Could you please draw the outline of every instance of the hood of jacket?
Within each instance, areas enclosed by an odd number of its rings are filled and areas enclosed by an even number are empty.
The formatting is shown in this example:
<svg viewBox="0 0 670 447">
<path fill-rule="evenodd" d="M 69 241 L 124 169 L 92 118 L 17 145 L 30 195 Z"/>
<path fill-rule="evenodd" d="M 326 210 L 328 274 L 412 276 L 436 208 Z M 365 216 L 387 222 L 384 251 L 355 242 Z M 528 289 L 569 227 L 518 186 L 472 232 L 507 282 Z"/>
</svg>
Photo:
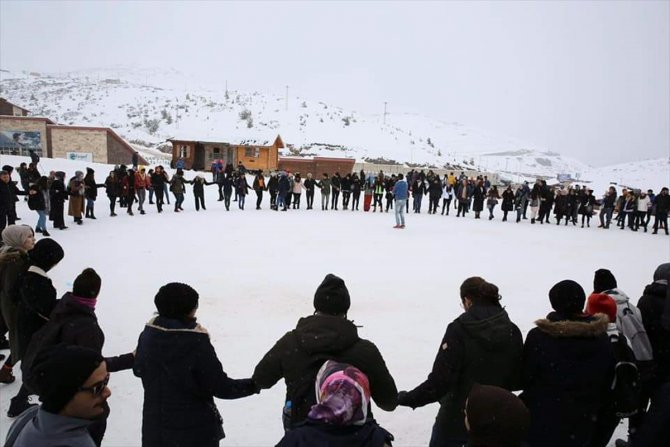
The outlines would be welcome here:
<svg viewBox="0 0 670 447">
<path fill-rule="evenodd" d="M 645 287 L 643 295 L 657 296 L 664 297 L 666 296 L 666 292 L 668 286 L 665 280 L 659 280 L 661 281 L 656 281 L 650 284 Z"/>
<path fill-rule="evenodd" d="M 497 306 L 480 306 L 474 305 L 468 311 L 459 316 L 457 320 L 461 323 L 464 330 L 471 337 L 479 341 L 484 348 L 489 351 L 493 351 L 502 347 L 509 346 L 510 341 L 514 337 L 515 331 L 511 330 L 513 324 L 510 320 L 507 313 L 504 308 Z"/>
<path fill-rule="evenodd" d="M 614 299 L 618 306 L 619 305 L 625 304 L 629 302 L 629 298 L 622 290 L 618 288 L 614 288 L 614 289 L 607 290 L 600 293 L 602 293 L 608 295 Z"/>
<path fill-rule="evenodd" d="M 545 319 L 536 320 L 535 325 L 543 332 L 554 338 L 567 338 L 571 337 L 584 338 L 592 338 L 600 336 L 607 333 L 609 318 L 604 314 L 596 314 L 594 317 L 586 316 L 575 317 L 570 319 L 566 318 L 555 312 L 551 312 Z"/>
<path fill-rule="evenodd" d="M 337 353 L 349 347 L 359 340 L 356 326 L 350 321 L 342 317 L 325 315 L 312 315 L 312 316 L 301 318 L 293 332 L 297 338 L 299 347 L 309 354 L 318 353 Z"/>
<path fill-rule="evenodd" d="M 97 318 L 93 309 L 82 304 L 76 302 L 71 292 L 66 292 L 58 302 L 51 315 L 51 319 L 57 320 L 71 315 L 78 314 L 89 316 L 97 320 Z"/>
</svg>

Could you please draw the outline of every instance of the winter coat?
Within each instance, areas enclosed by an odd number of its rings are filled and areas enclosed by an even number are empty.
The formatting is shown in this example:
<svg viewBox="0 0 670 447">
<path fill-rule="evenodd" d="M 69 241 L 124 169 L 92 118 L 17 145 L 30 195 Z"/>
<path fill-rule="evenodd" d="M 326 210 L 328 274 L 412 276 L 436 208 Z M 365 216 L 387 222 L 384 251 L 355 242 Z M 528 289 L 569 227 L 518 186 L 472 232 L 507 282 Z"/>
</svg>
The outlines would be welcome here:
<svg viewBox="0 0 670 447">
<path fill-rule="evenodd" d="M 165 183 L 167 183 L 167 180 L 164 173 L 159 173 L 155 172 L 151 174 L 150 178 L 150 182 L 153 186 L 155 190 L 163 190 L 164 188 Z"/>
<path fill-rule="evenodd" d="M 656 216 L 663 216 L 667 215 L 670 208 L 670 195 L 666 194 L 658 194 L 655 199 L 655 208 Z"/>
<path fill-rule="evenodd" d="M 9 184 L 4 182 L 5 181 L 0 180 L 0 213 L 5 213 L 10 210 L 11 210 L 14 205 L 14 202 L 11 195 L 10 190 Z"/>
<path fill-rule="evenodd" d="M 429 187 L 428 188 L 428 193 L 430 198 L 434 199 L 438 199 L 442 197 L 442 192 L 443 194 L 441 183 L 440 185 L 439 180 L 436 184 L 436 182 L 431 183 Z"/>
<path fill-rule="evenodd" d="M 393 436 L 380 426 L 374 421 L 368 421 L 364 425 L 336 426 L 327 424 L 307 422 L 294 429 L 287 432 L 276 447 L 315 447 L 319 446 L 338 447 L 382 447 L 390 445 Z"/>
<path fill-rule="evenodd" d="M 302 192 L 303 186 L 302 182 L 298 177 L 294 182 L 292 189 L 292 192 L 295 194 L 301 194 Z"/>
<path fill-rule="evenodd" d="M 28 205 L 29 209 L 36 211 L 46 211 L 46 203 L 44 195 L 37 185 L 34 184 L 29 187 L 28 201 Z"/>
<path fill-rule="evenodd" d="M 505 310 L 499 306 L 484 306 L 474 305 L 448 325 L 434 362 L 432 370 L 425 381 L 400 399 L 399 404 L 416 408 L 436 401 L 440 401 L 440 409 L 437 416 L 434 430 L 440 431 L 439 437 L 446 433 L 454 437 L 467 438 L 463 417 L 466 399 L 474 383 L 498 386 L 510 390 L 517 390 L 520 386 L 523 344 L 521 332 L 515 324 L 511 322 Z"/>
<path fill-rule="evenodd" d="M 295 329 L 285 334 L 265 355 L 254 370 L 253 379 L 261 389 L 270 388 L 283 378 L 286 384 L 286 401 L 292 401 L 291 426 L 304 421 L 312 405 L 316 403 L 314 384 L 317 373 L 325 361 L 332 360 L 353 365 L 362 371 L 368 377 L 372 399 L 383 410 L 392 411 L 397 405 L 397 388 L 377 347 L 370 341 L 359 338 L 356 326 L 350 321 L 342 317 L 323 315 L 313 315 L 299 320 Z"/>
<path fill-rule="evenodd" d="M 568 214 L 568 196 L 563 194 L 557 194 L 555 201 L 554 213 L 558 219 Z"/>
<path fill-rule="evenodd" d="M 82 213 L 84 209 L 84 198 L 85 186 L 82 178 L 81 180 L 77 177 L 73 177 L 68 184 L 69 200 L 68 215 L 72 216 L 76 218 L 80 218 Z"/>
<path fill-rule="evenodd" d="M 146 174 L 142 174 L 141 172 L 136 172 L 135 175 L 135 186 L 136 190 L 149 189 L 151 185 L 151 178 L 150 176 Z"/>
<path fill-rule="evenodd" d="M 216 184 L 213 182 L 208 182 L 202 177 L 195 177 L 192 183 L 193 183 L 193 192 L 194 196 L 198 196 L 200 197 L 204 196 L 204 186 L 209 185 Z"/>
<path fill-rule="evenodd" d="M 331 191 L 331 179 L 322 179 L 321 181 L 316 183 L 316 184 L 321 190 L 321 194 L 326 196 L 330 195 Z"/>
<path fill-rule="evenodd" d="M 85 194 L 85 198 L 91 200 L 97 200 L 98 191 L 97 193 L 98 183 L 97 185 L 93 176 L 93 170 L 87 167 L 87 174 L 84 179 Z"/>
<path fill-rule="evenodd" d="M 613 193 L 607 192 L 603 198 L 602 202 L 602 206 L 605 208 L 614 208 L 617 197 L 616 193 Z"/>
<path fill-rule="evenodd" d="M 412 197 L 416 197 L 426 195 L 427 191 L 424 181 L 423 181 L 419 179 L 412 183 L 411 192 L 412 190 Z M 374 193 L 377 193 L 376 189 Z"/>
<path fill-rule="evenodd" d="M 170 182 L 171 185 L 169 190 L 175 194 L 184 194 L 186 191 L 186 187 L 185 185 L 186 181 L 183 177 L 179 175 L 175 175 Z"/>
<path fill-rule="evenodd" d="M 241 176 L 238 180 L 236 188 L 237 194 L 241 196 L 246 196 L 248 193 L 250 189 L 245 176 Z"/>
<path fill-rule="evenodd" d="M 670 382 L 670 331 L 663 328 L 662 321 L 662 317 L 667 296 L 667 284 L 663 281 L 656 281 L 646 286 L 643 295 L 638 302 L 638 308 L 641 312 L 643 324 L 645 328 L 651 344 L 656 365 L 656 376 L 658 382 Z"/>
<path fill-rule="evenodd" d="M 123 196 L 128 197 L 135 196 L 136 186 L 136 180 L 135 175 L 126 175 L 122 181 L 122 192 Z"/>
<path fill-rule="evenodd" d="M 351 191 L 352 186 L 352 182 L 351 177 L 345 176 L 345 177 L 341 179 L 341 187 L 342 191 Z"/>
<path fill-rule="evenodd" d="M 68 195 L 63 181 L 57 178 L 51 183 L 51 185 L 49 189 L 50 193 L 50 200 L 54 205 L 58 205 L 62 206 L 63 202 L 68 199 Z"/>
<path fill-rule="evenodd" d="M 261 175 L 257 175 L 254 179 L 252 189 L 257 192 L 259 191 L 263 191 L 267 189 L 265 183 L 265 178 Z"/>
<path fill-rule="evenodd" d="M 338 175 L 336 175 L 331 178 L 331 183 L 332 191 L 335 192 L 339 192 L 341 188 L 341 177 Z"/>
<path fill-rule="evenodd" d="M 50 279 L 43 270 L 35 266 L 31 266 L 22 277 L 19 289 L 19 293 L 20 299 L 17 312 L 18 358 L 12 360 L 16 363 L 23 355 L 26 351 L 32 335 L 40 329 L 48 320 L 50 315 L 56 304 L 57 298 L 57 293 Z"/>
<path fill-rule="evenodd" d="M 646 196 L 644 197 L 640 197 L 637 202 L 637 211 L 646 213 L 651 206 L 651 202 L 650 197 Z"/>
<path fill-rule="evenodd" d="M 580 207 L 579 211 L 581 215 L 592 216 L 593 212 L 593 207 L 595 203 L 595 197 L 592 195 L 584 195 L 580 197 Z"/>
<path fill-rule="evenodd" d="M 514 208 L 514 202 L 515 196 L 514 192 L 510 189 L 506 189 L 502 194 L 502 203 L 501 207 L 502 211 L 512 211 Z"/>
<path fill-rule="evenodd" d="M 7 325 L 9 334 L 10 352 L 13 358 L 20 358 L 18 343 L 18 327 L 17 323 L 18 313 L 18 307 L 20 299 L 20 289 L 21 279 L 29 267 L 30 261 L 27 253 L 13 248 L 2 255 L 0 262 L 0 305 L 1 313 L 4 318 Z"/>
<path fill-rule="evenodd" d="M 396 200 L 407 200 L 408 196 L 408 186 L 407 182 L 403 179 L 396 182 L 393 189 L 393 194 Z"/>
<path fill-rule="evenodd" d="M 267 187 L 270 193 L 277 193 L 279 189 L 279 180 L 277 176 L 273 174 L 268 182 Z"/>
<path fill-rule="evenodd" d="M 291 189 L 290 182 L 287 176 L 283 175 L 279 177 L 278 184 L 278 188 L 279 194 L 280 196 L 284 196 L 289 193 L 290 189 Z"/>
<path fill-rule="evenodd" d="M 460 202 L 464 203 L 468 203 L 472 195 L 473 191 L 473 187 L 469 184 L 465 186 L 461 183 L 458 187 L 457 192 L 457 198 Z"/>
<path fill-rule="evenodd" d="M 6 447 L 60 447 L 64 446 L 73 447 L 95 447 L 96 445 L 89 433 L 88 428 L 94 421 L 58 415 L 51 413 L 41 408 L 25 412 L 17 418 L 8 433 L 8 440 L 16 435 L 14 443 L 6 444 Z M 23 427 L 19 433 L 14 433 L 19 427 Z"/>
<path fill-rule="evenodd" d="M 62 343 L 89 348 L 101 354 L 104 346 L 105 338 L 104 334 L 98 323 L 97 317 L 93 309 L 76 301 L 69 291 L 58 301 L 42 331 L 51 330 L 55 331 L 59 334 L 58 341 Z M 105 358 L 108 372 L 114 372 L 133 368 L 134 358 L 132 354 L 126 354 L 119 356 Z"/>
<path fill-rule="evenodd" d="M 106 178 L 105 184 L 106 192 L 108 197 L 110 198 L 114 198 L 114 199 L 120 195 L 120 187 L 116 178 L 110 176 Z"/>
<path fill-rule="evenodd" d="M 485 187 L 479 185 L 474 188 L 473 195 L 473 211 L 477 212 L 481 212 L 483 209 L 484 200 L 486 195 Z"/>
<path fill-rule="evenodd" d="M 531 424 L 527 440 L 531 447 L 586 447 L 590 445 L 597 415 L 612 382 L 615 363 L 611 345 L 607 336 L 608 318 L 602 314 L 591 317 L 584 316 L 568 319 L 553 311 L 544 319 L 536 321 L 537 327 L 529 331 L 524 346 L 523 391 L 521 397 L 531 414 Z"/>
<path fill-rule="evenodd" d="M 316 185 L 316 181 L 314 179 L 308 178 L 303 182 L 305 190 L 309 192 L 314 191 Z"/>
<path fill-rule="evenodd" d="M 257 389 L 250 379 L 234 380 L 226 375 L 205 329 L 194 321 L 188 322 L 158 316 L 147 323 L 139 338 L 133 371 L 136 376 L 141 378 L 144 390 L 142 430 L 142 447 L 216 447 L 224 436 L 221 417 L 212 398 L 234 399 L 254 394 Z"/>
</svg>

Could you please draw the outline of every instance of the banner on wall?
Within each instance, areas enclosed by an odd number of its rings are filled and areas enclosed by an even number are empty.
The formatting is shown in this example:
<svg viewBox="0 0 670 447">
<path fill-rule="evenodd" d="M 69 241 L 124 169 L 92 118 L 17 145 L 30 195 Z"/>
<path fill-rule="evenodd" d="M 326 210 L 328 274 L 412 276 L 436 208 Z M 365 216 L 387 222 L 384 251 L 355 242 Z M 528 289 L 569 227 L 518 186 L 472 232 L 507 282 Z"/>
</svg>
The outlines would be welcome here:
<svg viewBox="0 0 670 447">
<path fill-rule="evenodd" d="M 41 151 L 41 132 L 37 131 L 22 131 L 7 130 L 3 131 L 0 131 L 0 144 L 3 148 L 20 150 L 30 150 Z"/>
<path fill-rule="evenodd" d="M 66 152 L 66 159 L 74 161 L 78 161 L 93 162 L 93 158 L 92 153 L 74 152 Z"/>
</svg>

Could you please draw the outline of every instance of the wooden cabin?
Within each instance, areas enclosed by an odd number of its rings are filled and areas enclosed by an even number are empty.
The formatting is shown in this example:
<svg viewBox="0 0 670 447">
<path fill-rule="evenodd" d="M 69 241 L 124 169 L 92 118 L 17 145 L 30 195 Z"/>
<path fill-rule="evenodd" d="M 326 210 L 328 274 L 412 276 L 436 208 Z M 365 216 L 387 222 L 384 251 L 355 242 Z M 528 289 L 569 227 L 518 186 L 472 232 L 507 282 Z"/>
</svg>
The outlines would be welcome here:
<svg viewBox="0 0 670 447">
<path fill-rule="evenodd" d="M 278 166 L 279 150 L 285 147 L 280 135 L 269 145 L 269 141 L 258 141 L 254 140 L 235 143 L 221 141 L 217 142 L 174 138 L 168 139 L 172 144 L 172 167 L 176 166 L 178 160 L 182 158 L 186 169 L 201 170 L 209 170 L 213 162 L 220 159 L 224 165 L 231 164 L 236 167 L 240 161 L 248 170 L 256 170 L 271 171 L 276 170 Z"/>
</svg>

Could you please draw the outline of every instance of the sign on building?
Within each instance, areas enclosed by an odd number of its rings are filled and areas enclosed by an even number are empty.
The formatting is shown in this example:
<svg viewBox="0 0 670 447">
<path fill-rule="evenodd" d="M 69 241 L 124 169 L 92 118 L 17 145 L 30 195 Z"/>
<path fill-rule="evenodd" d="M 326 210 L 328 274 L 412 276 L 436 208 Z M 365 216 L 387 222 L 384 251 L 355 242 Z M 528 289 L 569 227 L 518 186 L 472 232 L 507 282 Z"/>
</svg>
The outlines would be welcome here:
<svg viewBox="0 0 670 447">
<path fill-rule="evenodd" d="M 72 152 L 66 152 L 66 159 L 74 161 L 78 161 L 93 162 L 93 158 L 92 153 Z"/>
<path fill-rule="evenodd" d="M 569 174 L 558 174 L 557 177 L 558 182 L 563 183 L 571 180 L 571 175 Z"/>
</svg>

